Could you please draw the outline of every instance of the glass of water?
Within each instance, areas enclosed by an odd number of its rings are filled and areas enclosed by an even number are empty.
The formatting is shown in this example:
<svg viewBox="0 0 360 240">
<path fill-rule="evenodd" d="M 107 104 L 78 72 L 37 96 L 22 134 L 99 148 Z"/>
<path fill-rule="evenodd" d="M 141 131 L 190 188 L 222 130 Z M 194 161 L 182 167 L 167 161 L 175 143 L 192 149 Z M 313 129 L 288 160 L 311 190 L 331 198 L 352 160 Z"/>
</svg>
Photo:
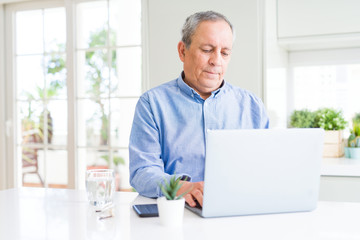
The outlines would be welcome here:
<svg viewBox="0 0 360 240">
<path fill-rule="evenodd" d="M 86 170 L 86 189 L 89 203 L 93 206 L 101 209 L 104 205 L 111 204 L 112 202 L 115 189 L 115 175 L 114 170 L 110 169 L 98 169 L 94 170 Z"/>
</svg>

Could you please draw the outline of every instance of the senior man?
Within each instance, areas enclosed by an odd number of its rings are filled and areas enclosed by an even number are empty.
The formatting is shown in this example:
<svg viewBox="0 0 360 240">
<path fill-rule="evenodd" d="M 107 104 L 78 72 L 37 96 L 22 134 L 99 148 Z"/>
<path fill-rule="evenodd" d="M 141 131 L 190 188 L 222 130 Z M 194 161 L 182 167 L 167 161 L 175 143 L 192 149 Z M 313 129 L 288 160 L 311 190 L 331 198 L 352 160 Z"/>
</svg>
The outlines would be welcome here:
<svg viewBox="0 0 360 240">
<path fill-rule="evenodd" d="M 194 13 L 187 18 L 182 30 L 182 38 L 178 45 L 179 58 L 183 63 L 183 71 L 178 78 L 147 91 L 140 98 L 136 107 L 130 139 L 129 149 L 130 157 L 130 183 L 140 194 L 149 197 L 158 197 L 162 196 L 158 183 L 170 178 L 173 174 L 185 181 L 178 194 L 190 189 L 185 196 L 186 203 L 194 207 L 197 200 L 202 207 L 203 197 L 204 172 L 205 160 L 205 142 L 207 129 L 245 129 L 268 128 L 269 122 L 264 106 L 261 100 L 249 91 L 234 86 L 224 80 L 224 76 L 232 54 L 233 38 L 233 26 L 226 17 L 219 13 L 211 11 Z"/>
</svg>

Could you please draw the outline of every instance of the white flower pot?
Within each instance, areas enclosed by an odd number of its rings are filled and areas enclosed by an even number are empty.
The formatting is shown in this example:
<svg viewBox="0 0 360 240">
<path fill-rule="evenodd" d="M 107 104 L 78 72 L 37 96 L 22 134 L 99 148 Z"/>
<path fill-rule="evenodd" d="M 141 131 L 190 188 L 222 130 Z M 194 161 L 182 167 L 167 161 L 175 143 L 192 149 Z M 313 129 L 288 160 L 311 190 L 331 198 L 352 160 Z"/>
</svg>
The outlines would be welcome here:
<svg viewBox="0 0 360 240">
<path fill-rule="evenodd" d="M 168 200 L 164 197 L 157 198 L 157 202 L 160 220 L 162 224 L 162 225 L 172 227 L 178 227 L 182 226 L 183 220 L 185 201 L 185 199 L 183 198 L 176 200 Z"/>
</svg>

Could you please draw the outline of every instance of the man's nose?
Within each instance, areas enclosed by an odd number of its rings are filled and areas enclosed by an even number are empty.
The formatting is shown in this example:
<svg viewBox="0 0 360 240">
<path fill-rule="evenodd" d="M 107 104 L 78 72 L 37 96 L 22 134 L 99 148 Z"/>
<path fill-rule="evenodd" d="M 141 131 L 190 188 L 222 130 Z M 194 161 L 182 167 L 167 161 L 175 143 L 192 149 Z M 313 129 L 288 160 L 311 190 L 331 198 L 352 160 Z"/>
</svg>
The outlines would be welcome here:
<svg viewBox="0 0 360 240">
<path fill-rule="evenodd" d="M 209 63 L 214 66 L 218 66 L 221 65 L 221 60 L 222 62 L 221 56 L 221 52 L 215 51 L 211 54 L 210 60 L 209 58 Z"/>
</svg>

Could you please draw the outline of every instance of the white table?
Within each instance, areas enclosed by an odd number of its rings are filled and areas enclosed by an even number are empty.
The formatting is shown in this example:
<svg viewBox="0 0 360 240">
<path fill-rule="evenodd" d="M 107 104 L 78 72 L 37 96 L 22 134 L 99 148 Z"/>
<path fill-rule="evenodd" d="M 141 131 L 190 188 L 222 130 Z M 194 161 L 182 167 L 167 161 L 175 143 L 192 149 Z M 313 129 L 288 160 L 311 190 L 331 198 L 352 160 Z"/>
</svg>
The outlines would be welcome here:
<svg viewBox="0 0 360 240">
<path fill-rule="evenodd" d="M 183 228 L 175 229 L 166 228 L 160 225 L 159 218 L 139 218 L 130 206 L 136 203 L 152 203 L 156 200 L 142 197 L 135 193 L 117 192 L 115 198 L 115 217 L 99 221 L 91 208 L 87 203 L 85 191 L 79 190 L 27 188 L 0 191 L 0 240 L 33 239 L 39 240 L 44 239 L 126 239 L 174 239 L 178 240 L 207 239 L 218 239 L 222 240 L 233 239 L 274 239 L 278 240 L 285 239 L 292 239 L 351 240 L 360 239 L 360 203 L 318 202 L 318 207 L 314 212 L 280 214 L 204 219 L 185 209 Z"/>
</svg>

